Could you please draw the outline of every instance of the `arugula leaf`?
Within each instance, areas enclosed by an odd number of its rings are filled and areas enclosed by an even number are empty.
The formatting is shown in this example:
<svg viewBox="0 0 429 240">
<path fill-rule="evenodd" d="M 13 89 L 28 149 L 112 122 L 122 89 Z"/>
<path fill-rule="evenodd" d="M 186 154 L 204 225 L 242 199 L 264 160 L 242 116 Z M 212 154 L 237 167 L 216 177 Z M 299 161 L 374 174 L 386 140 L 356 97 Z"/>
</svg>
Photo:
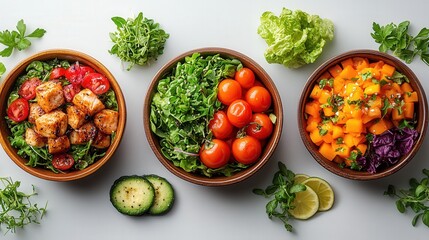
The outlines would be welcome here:
<svg viewBox="0 0 429 240">
<path fill-rule="evenodd" d="M 169 36 L 164 30 L 160 28 L 159 24 L 154 22 L 154 20 L 144 17 L 141 11 L 135 19 L 131 18 L 126 20 L 121 17 L 112 17 L 111 19 L 115 24 L 117 28 L 117 31 L 109 34 L 110 38 L 114 44 L 109 51 L 109 53 L 118 57 L 124 62 L 129 62 L 129 66 L 127 68 L 128 71 L 136 64 L 141 66 L 146 65 L 153 61 L 156 61 L 159 55 L 163 54 L 164 46 Z"/>
<path fill-rule="evenodd" d="M 27 225 L 32 223 L 39 224 L 39 219 L 42 219 L 46 211 L 47 203 L 41 209 L 37 204 L 33 204 L 30 200 L 31 197 L 37 195 L 34 184 L 31 193 L 25 193 L 19 190 L 20 184 L 22 184 L 18 181 L 14 181 L 10 178 L 0 177 L 0 181 L 4 187 L 0 189 L 0 231 L 2 231 L 2 225 L 4 225 L 6 229 L 5 234 L 9 232 L 15 233 L 17 228 L 22 228 Z"/>
<path fill-rule="evenodd" d="M 425 28 L 421 29 L 419 33 L 414 37 L 408 33 L 409 21 L 403 21 L 397 25 L 393 23 L 388 24 L 384 26 L 381 26 L 373 21 L 373 32 L 371 35 L 375 41 L 375 42 L 380 44 L 379 49 L 382 52 L 393 51 L 393 54 L 403 60 L 407 63 L 411 63 L 417 54 L 419 55 L 422 61 L 428 65 L 429 65 L 429 29 Z"/>
<path fill-rule="evenodd" d="M 14 31 L 5 30 L 0 33 L 0 43 L 7 47 L 0 52 L 0 56 L 4 57 L 8 57 L 12 54 L 14 49 L 16 49 L 19 51 L 26 49 L 31 46 L 31 41 L 27 38 L 39 38 L 43 37 L 46 32 L 44 29 L 38 28 L 31 33 L 25 36 L 26 29 L 26 25 L 22 19 L 17 22 L 16 28 L 18 31 L 12 30 Z"/>
<path fill-rule="evenodd" d="M 6 72 L 6 68 L 4 64 L 0 62 L 0 77 Z"/>
</svg>

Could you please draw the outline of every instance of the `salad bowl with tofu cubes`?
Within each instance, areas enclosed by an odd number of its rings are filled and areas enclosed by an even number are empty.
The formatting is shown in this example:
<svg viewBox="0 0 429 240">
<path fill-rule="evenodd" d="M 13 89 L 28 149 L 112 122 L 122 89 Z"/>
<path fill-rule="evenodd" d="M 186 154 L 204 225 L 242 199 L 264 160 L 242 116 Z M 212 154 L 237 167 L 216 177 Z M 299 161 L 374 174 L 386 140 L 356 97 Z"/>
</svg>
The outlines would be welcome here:
<svg viewBox="0 0 429 240">
<path fill-rule="evenodd" d="M 126 120 L 126 107 L 122 92 L 114 77 L 105 66 L 89 55 L 71 50 L 61 50 L 43 51 L 24 60 L 15 67 L 3 81 L 0 90 L 0 142 L 5 151 L 16 164 L 28 173 L 47 180 L 58 181 L 69 181 L 85 177 L 96 171 L 111 158 L 119 145 L 124 131 Z"/>
</svg>

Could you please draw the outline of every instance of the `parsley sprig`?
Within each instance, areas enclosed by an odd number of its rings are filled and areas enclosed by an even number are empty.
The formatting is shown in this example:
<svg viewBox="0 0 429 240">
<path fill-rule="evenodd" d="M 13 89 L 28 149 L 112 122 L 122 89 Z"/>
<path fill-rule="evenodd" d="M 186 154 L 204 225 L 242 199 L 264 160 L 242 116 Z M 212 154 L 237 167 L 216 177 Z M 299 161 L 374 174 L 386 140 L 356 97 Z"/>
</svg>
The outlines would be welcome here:
<svg viewBox="0 0 429 240">
<path fill-rule="evenodd" d="M 425 176 L 419 182 L 416 178 L 411 178 L 409 182 L 410 188 L 408 189 L 402 189 L 397 191 L 393 185 L 389 185 L 387 190 L 384 193 L 384 195 L 389 195 L 390 197 L 394 197 L 398 198 L 396 205 L 397 209 L 400 213 L 404 213 L 407 208 L 411 208 L 416 214 L 412 221 L 412 225 L 415 227 L 420 218 L 424 224 L 429 228 L 429 169 L 423 169 L 422 171 Z"/>
<path fill-rule="evenodd" d="M 27 35 L 25 34 L 27 29 L 26 30 L 26 25 L 22 19 L 16 25 L 16 30 L 11 30 L 13 31 L 8 30 L 0 31 L 0 43 L 7 47 L 0 52 L 0 56 L 4 57 L 8 57 L 12 54 L 14 49 L 16 49 L 20 51 L 26 49 L 31 46 L 31 41 L 27 38 L 39 38 L 43 37 L 46 32 L 44 29 L 38 28 L 31 33 Z"/>
<path fill-rule="evenodd" d="M 39 208 L 37 204 L 33 204 L 30 200 L 31 196 L 37 195 L 34 185 L 32 192 L 28 194 L 23 192 L 19 191 L 20 183 L 19 181 L 14 181 L 10 178 L 1 177 L 0 181 L 3 185 L 4 189 L 0 188 L 0 231 L 2 231 L 2 225 L 4 225 L 6 229 L 5 234 L 9 232 L 15 233 L 17 228 L 22 228 L 26 225 L 33 223 L 39 224 L 39 219 L 43 219 L 42 218 L 46 212 L 47 202 L 43 208 Z"/>
<path fill-rule="evenodd" d="M 279 170 L 275 173 L 271 184 L 264 189 L 258 189 L 260 188 L 253 189 L 253 193 L 259 195 L 263 196 L 267 198 L 273 198 L 266 204 L 266 213 L 270 219 L 274 217 L 279 219 L 283 222 L 285 227 L 287 231 L 292 231 L 293 227 L 288 221 L 294 217 L 288 211 L 294 208 L 293 202 L 297 193 L 306 190 L 306 186 L 302 184 L 296 184 L 294 181 L 295 174 L 285 166 L 282 162 L 278 162 Z"/>
<path fill-rule="evenodd" d="M 5 73 L 6 69 L 4 64 L 0 62 L 0 77 Z"/>
<path fill-rule="evenodd" d="M 429 29 L 425 28 L 421 29 L 419 33 L 415 36 L 413 36 L 408 33 L 409 21 L 404 21 L 397 25 L 393 23 L 388 24 L 384 26 L 381 26 L 377 23 L 373 22 L 373 31 L 374 31 L 371 35 L 375 41 L 375 42 L 380 44 L 379 49 L 382 52 L 393 51 L 393 54 L 403 60 L 407 63 L 411 63 L 416 55 L 420 56 L 421 60 L 429 66 Z"/>
</svg>

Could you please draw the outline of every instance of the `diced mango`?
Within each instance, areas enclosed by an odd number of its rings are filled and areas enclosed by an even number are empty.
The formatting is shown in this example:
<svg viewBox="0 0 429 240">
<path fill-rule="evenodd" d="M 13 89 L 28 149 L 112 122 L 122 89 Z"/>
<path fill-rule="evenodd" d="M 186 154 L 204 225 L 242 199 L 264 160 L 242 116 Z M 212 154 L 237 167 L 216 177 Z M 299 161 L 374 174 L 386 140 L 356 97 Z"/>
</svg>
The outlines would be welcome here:
<svg viewBox="0 0 429 240">
<path fill-rule="evenodd" d="M 319 151 L 322 155 L 323 156 L 330 161 L 332 161 L 336 156 L 336 154 L 331 144 L 326 143 L 322 143 L 322 144 L 319 149 Z"/>
</svg>

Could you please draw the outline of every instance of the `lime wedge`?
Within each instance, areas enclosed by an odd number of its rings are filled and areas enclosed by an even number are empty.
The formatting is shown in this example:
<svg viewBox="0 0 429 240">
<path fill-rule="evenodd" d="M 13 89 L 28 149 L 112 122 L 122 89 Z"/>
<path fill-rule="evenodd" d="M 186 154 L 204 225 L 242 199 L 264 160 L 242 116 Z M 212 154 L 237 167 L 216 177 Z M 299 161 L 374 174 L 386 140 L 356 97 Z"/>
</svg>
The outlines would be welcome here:
<svg viewBox="0 0 429 240">
<path fill-rule="evenodd" d="M 309 176 L 305 174 L 295 174 L 294 181 L 295 185 L 296 184 L 302 183 L 305 180 L 309 178 Z"/>
<path fill-rule="evenodd" d="M 329 183 L 322 179 L 317 177 L 310 177 L 302 182 L 302 184 L 304 184 L 309 187 L 315 191 L 318 197 L 319 201 L 319 211 L 324 211 L 328 210 L 333 206 L 334 200 L 334 194 L 333 190 L 329 184 Z"/>
<path fill-rule="evenodd" d="M 312 188 L 308 187 L 307 187 L 305 191 L 300 192 L 296 193 L 296 196 L 293 202 L 294 209 L 289 210 L 290 213 L 294 218 L 303 220 L 307 219 L 311 217 L 318 211 L 319 207 L 319 201 L 318 197 L 316 193 Z"/>
</svg>

